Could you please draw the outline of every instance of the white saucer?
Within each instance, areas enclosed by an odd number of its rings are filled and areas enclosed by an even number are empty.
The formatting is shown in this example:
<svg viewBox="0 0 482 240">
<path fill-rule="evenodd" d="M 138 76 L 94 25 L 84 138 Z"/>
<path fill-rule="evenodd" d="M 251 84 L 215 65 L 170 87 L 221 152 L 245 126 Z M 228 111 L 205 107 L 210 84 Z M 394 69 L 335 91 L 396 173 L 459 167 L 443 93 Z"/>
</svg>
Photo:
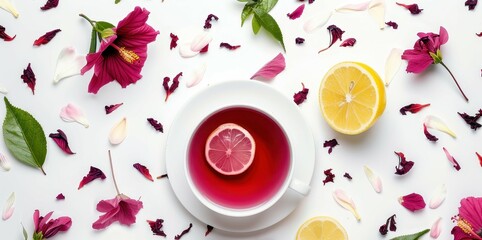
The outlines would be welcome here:
<svg viewBox="0 0 482 240">
<path fill-rule="evenodd" d="M 293 177 L 307 184 L 311 184 L 315 160 L 315 149 L 313 137 L 296 104 L 268 85 L 254 80 L 245 80 L 241 81 L 230 81 L 212 85 L 189 100 L 172 122 L 166 144 L 166 167 L 172 189 L 181 203 L 190 213 L 201 221 L 218 229 L 233 232 L 250 232 L 266 228 L 278 222 L 290 214 L 298 205 L 304 196 L 289 188 L 273 206 L 262 212 L 252 216 L 240 217 L 225 216 L 214 211 L 203 204 L 192 192 L 188 183 L 187 174 L 187 150 L 192 134 L 205 117 L 218 110 L 230 106 L 250 106 L 261 110 L 274 118 L 283 128 L 289 140 L 293 158 L 298 159 L 293 166 Z"/>
</svg>

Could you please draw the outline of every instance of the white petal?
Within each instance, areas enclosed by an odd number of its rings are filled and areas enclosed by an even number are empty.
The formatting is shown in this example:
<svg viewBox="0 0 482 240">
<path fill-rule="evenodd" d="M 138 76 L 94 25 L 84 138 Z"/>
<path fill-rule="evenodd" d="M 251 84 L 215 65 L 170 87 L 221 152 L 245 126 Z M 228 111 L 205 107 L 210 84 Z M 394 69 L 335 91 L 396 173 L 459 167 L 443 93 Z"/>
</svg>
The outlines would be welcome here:
<svg viewBox="0 0 482 240">
<path fill-rule="evenodd" d="M 0 93 L 5 94 L 9 93 L 8 92 L 8 91 L 5 87 L 0 85 Z"/>
<path fill-rule="evenodd" d="M 372 0 L 369 5 L 368 10 L 369 13 L 372 17 L 378 24 L 380 29 L 384 29 L 385 27 L 385 1 L 383 0 Z"/>
<path fill-rule="evenodd" d="M 179 53 L 181 57 L 186 58 L 190 58 L 195 56 L 199 54 L 199 51 L 195 51 L 197 52 L 191 50 L 191 43 L 184 43 L 179 45 Z"/>
<path fill-rule="evenodd" d="M 2 218 L 4 221 L 9 219 L 13 214 L 15 208 L 14 203 L 15 205 L 15 194 L 13 191 L 10 196 L 7 200 L 5 204 L 2 216 Z"/>
<path fill-rule="evenodd" d="M 432 194 L 431 199 L 429 203 L 429 207 L 432 209 L 436 209 L 437 208 L 442 204 L 446 197 L 447 191 L 445 184 L 441 184 L 443 185 L 438 186 L 434 192 Z"/>
<path fill-rule="evenodd" d="M 109 140 L 112 145 L 117 145 L 123 142 L 126 137 L 127 137 L 127 127 L 126 118 L 124 117 L 111 131 L 109 136 Z"/>
<path fill-rule="evenodd" d="M 393 48 L 387 58 L 385 68 L 385 85 L 388 86 L 398 71 L 402 63 L 401 54 L 402 56 L 402 51 L 401 49 Z"/>
<path fill-rule="evenodd" d="M 15 7 L 11 4 L 9 0 L 0 0 L 0 8 L 1 8 L 12 14 L 15 18 L 18 18 L 19 14 Z"/>
<path fill-rule="evenodd" d="M 361 218 L 356 209 L 356 207 L 354 203 L 350 197 L 342 190 L 340 189 L 335 189 L 333 193 L 333 197 L 337 203 L 343 207 L 344 208 L 348 210 L 354 215 L 358 222 Z"/>
<path fill-rule="evenodd" d="M 433 224 L 430 230 L 430 236 L 435 239 L 436 239 L 440 236 L 441 230 L 441 222 L 442 218 L 440 216 Z"/>
<path fill-rule="evenodd" d="M 210 33 L 206 31 L 202 31 L 201 33 L 196 36 L 193 40 L 191 44 L 191 51 L 195 52 L 199 52 L 200 51 L 207 45 L 212 41 L 212 37 Z"/>
<path fill-rule="evenodd" d="M 9 171 L 11 169 L 11 165 L 10 163 L 3 154 L 0 153 L 0 167 L 6 171 Z"/>
<path fill-rule="evenodd" d="M 203 79 L 207 66 L 207 64 L 206 63 L 202 63 L 197 66 L 188 78 L 186 85 L 188 88 L 192 87 L 196 85 Z"/>
<path fill-rule="evenodd" d="M 318 28 L 324 26 L 328 21 L 331 17 L 333 13 L 331 10 L 330 12 L 324 13 L 316 16 L 306 21 L 303 27 L 305 32 L 310 33 L 317 29 Z"/>
<path fill-rule="evenodd" d="M 372 171 L 368 166 L 364 166 L 364 171 L 367 178 L 370 183 L 375 191 L 379 194 L 382 190 L 382 185 L 381 178 Z"/>
<path fill-rule="evenodd" d="M 435 116 L 430 115 L 426 117 L 424 122 L 428 128 L 430 128 L 438 130 L 444 132 L 448 134 L 454 138 L 456 138 L 456 134 L 451 130 L 448 127 L 441 119 Z"/>
<path fill-rule="evenodd" d="M 58 83 L 60 80 L 76 75 L 80 74 L 81 69 L 85 66 L 87 62 L 85 56 L 78 55 L 75 48 L 71 47 L 67 47 L 62 49 L 58 57 L 54 77 L 54 83 Z"/>
<path fill-rule="evenodd" d="M 368 9 L 370 2 L 371 1 L 367 1 L 367 2 L 358 3 L 354 4 L 348 4 L 343 6 L 336 9 L 335 10 L 335 11 L 340 12 L 349 12 L 360 11 L 364 11 Z"/>
<path fill-rule="evenodd" d="M 73 104 L 69 103 L 69 104 L 61 109 L 60 115 L 61 119 L 67 122 L 77 122 L 87 128 L 89 127 L 89 123 L 82 111 L 77 107 Z"/>
</svg>

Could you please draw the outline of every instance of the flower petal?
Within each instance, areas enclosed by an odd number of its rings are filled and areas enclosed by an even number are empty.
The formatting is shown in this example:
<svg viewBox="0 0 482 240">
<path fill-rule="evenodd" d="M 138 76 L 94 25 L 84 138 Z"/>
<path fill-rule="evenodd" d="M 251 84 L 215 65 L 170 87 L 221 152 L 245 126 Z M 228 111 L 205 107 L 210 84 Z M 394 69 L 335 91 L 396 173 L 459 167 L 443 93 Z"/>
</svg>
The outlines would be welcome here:
<svg viewBox="0 0 482 240">
<path fill-rule="evenodd" d="M 203 79 L 207 68 L 207 64 L 206 63 L 202 63 L 195 67 L 194 69 L 188 77 L 187 76 L 188 80 L 186 82 L 186 87 L 190 88 L 198 84 Z"/>
<path fill-rule="evenodd" d="M 399 70 L 402 62 L 401 55 L 402 57 L 402 51 L 401 49 L 393 48 L 389 54 L 386 61 L 385 66 L 385 85 L 388 86 L 393 79 L 396 74 Z"/>
<path fill-rule="evenodd" d="M 354 215 L 358 222 L 359 220 L 360 222 L 361 218 L 356 209 L 356 207 L 354 203 L 350 197 L 342 190 L 340 189 L 335 189 L 333 193 L 333 197 L 338 204 L 344 208 L 348 210 Z"/>
<path fill-rule="evenodd" d="M 432 209 L 436 209 L 437 208 L 442 204 L 446 197 L 447 193 L 447 189 L 444 183 L 443 185 L 438 186 L 432 194 L 432 195 L 431 199 L 429 203 L 429 207 Z"/>
<path fill-rule="evenodd" d="M 49 137 L 52 138 L 55 143 L 60 147 L 62 151 L 68 154 L 76 154 L 74 153 L 73 153 L 69 146 L 68 140 L 66 135 L 62 130 L 58 129 L 57 132 L 58 133 L 53 133 L 49 134 Z"/>
<path fill-rule="evenodd" d="M 9 0 L 0 0 L 0 8 L 1 8 L 10 13 L 16 18 L 18 18 L 19 14 L 15 7 L 11 4 Z"/>
<path fill-rule="evenodd" d="M 73 104 L 69 103 L 69 104 L 61 109 L 60 116 L 63 121 L 68 122 L 76 122 L 82 125 L 86 128 L 90 127 L 89 126 L 89 123 L 84 114 L 78 107 Z"/>
<path fill-rule="evenodd" d="M 412 103 L 414 104 L 409 104 L 403 107 L 399 110 L 402 115 L 406 115 L 408 111 L 409 112 L 413 114 L 417 113 L 426 107 L 430 106 L 430 104 L 422 104 Z"/>
<path fill-rule="evenodd" d="M 328 12 L 325 12 L 312 18 L 305 22 L 304 26 L 303 27 L 304 31 L 308 33 L 311 33 L 318 28 L 322 27 L 328 22 L 331 17 L 333 13 L 332 11 Z"/>
<path fill-rule="evenodd" d="M 98 178 L 102 179 L 103 181 L 106 177 L 104 173 L 99 169 L 95 167 L 91 166 L 89 172 L 86 176 L 85 175 L 79 184 L 78 189 L 78 190 L 82 188 L 85 185 Z"/>
<path fill-rule="evenodd" d="M 340 47 L 351 47 L 355 45 L 356 41 L 356 39 L 354 38 L 349 38 L 345 40 L 341 43 Z"/>
<path fill-rule="evenodd" d="M 14 203 L 15 205 L 15 194 L 13 191 L 7 200 L 5 204 L 4 209 L 2 215 L 2 219 L 5 221 L 9 219 L 13 214 L 15 208 Z"/>
<path fill-rule="evenodd" d="M 170 43 L 170 50 L 172 50 L 172 49 L 177 47 L 177 42 L 179 39 L 180 38 L 176 35 L 172 33 L 170 33 L 171 42 Z"/>
<path fill-rule="evenodd" d="M 182 43 L 184 44 L 180 44 L 179 49 L 179 53 L 181 57 L 186 58 L 190 58 L 195 56 L 199 54 L 199 51 L 192 51 L 191 48 L 191 43 Z"/>
<path fill-rule="evenodd" d="M 372 0 L 369 5 L 368 10 L 369 13 L 372 17 L 378 24 L 380 29 L 384 29 L 385 27 L 385 1 L 383 0 Z"/>
<path fill-rule="evenodd" d="M 370 4 L 370 1 L 366 1 L 368 2 L 364 2 L 353 4 L 348 4 L 341 7 L 335 9 L 335 11 L 340 12 L 350 12 L 363 11 L 367 10 Z"/>
<path fill-rule="evenodd" d="M 166 237 L 167 236 L 163 230 L 162 229 L 164 220 L 162 219 L 156 219 L 155 221 L 149 220 L 147 220 L 147 222 L 149 225 L 153 234 L 154 235 Z"/>
<path fill-rule="evenodd" d="M 305 87 L 306 86 L 302 83 L 301 82 L 302 86 L 302 90 L 299 91 L 293 95 L 294 101 L 297 105 L 298 105 L 304 102 L 307 98 L 308 92 L 309 94 L 309 89 Z"/>
<path fill-rule="evenodd" d="M 36 40 L 34 41 L 33 45 L 36 46 L 44 45 L 50 42 L 57 34 L 57 33 L 61 31 L 60 29 L 57 29 L 50 31 L 46 33 L 40 37 Z"/>
<path fill-rule="evenodd" d="M 47 10 L 57 7 L 59 3 L 59 0 L 47 0 L 47 1 L 44 6 L 39 9 L 46 11 L 44 10 Z"/>
<path fill-rule="evenodd" d="M 81 74 L 81 70 L 87 63 L 85 56 L 79 55 L 76 53 L 76 49 L 72 47 L 67 47 L 62 49 L 58 57 L 55 71 L 54 76 L 54 83 L 58 83 L 61 80 L 73 76 Z"/>
<path fill-rule="evenodd" d="M 151 174 L 150 173 L 149 169 L 145 166 L 139 163 L 135 163 L 134 165 L 133 163 L 133 167 L 139 171 L 145 178 L 153 182 L 154 180 Z"/>
<path fill-rule="evenodd" d="M 250 79 L 253 79 L 259 77 L 263 79 L 270 80 L 277 76 L 280 73 L 284 70 L 286 66 L 285 59 L 283 55 L 284 54 L 279 53 L 277 56 L 267 63 L 253 75 Z"/>
<path fill-rule="evenodd" d="M 26 69 L 23 70 L 23 75 L 22 73 L 21 77 L 23 80 L 23 82 L 27 84 L 30 89 L 31 89 L 33 94 L 35 94 L 36 77 L 31 67 L 31 63 L 29 63 Z"/>
<path fill-rule="evenodd" d="M 200 51 L 207 45 L 212 41 L 212 37 L 210 33 L 206 31 L 203 31 L 195 37 L 191 43 L 191 51 L 195 52 L 199 52 Z"/>
<path fill-rule="evenodd" d="M 159 122 L 156 120 L 152 118 L 147 118 L 147 120 L 150 124 L 156 131 L 163 132 L 163 125 Z"/>
<path fill-rule="evenodd" d="M 303 4 L 301 5 L 295 9 L 292 13 L 288 13 L 287 16 L 292 20 L 299 18 L 302 14 L 304 10 L 305 6 L 305 4 Z"/>
<path fill-rule="evenodd" d="M 0 154 L 0 166 L 3 170 L 8 171 L 12 168 L 11 167 L 10 161 L 8 161 L 6 157 L 1 153 Z"/>
<path fill-rule="evenodd" d="M 442 228 L 441 222 L 442 218 L 440 216 L 433 224 L 430 230 L 430 236 L 435 239 L 436 239 L 440 236 L 441 230 L 441 226 Z"/>
<path fill-rule="evenodd" d="M 372 171 L 368 166 L 364 166 L 364 171 L 367 178 L 370 183 L 375 191 L 379 194 L 382 190 L 382 183 L 381 178 Z"/>
<path fill-rule="evenodd" d="M 448 127 L 441 119 L 435 116 L 431 115 L 430 115 L 425 118 L 424 124 L 429 128 L 435 129 L 446 133 L 448 134 L 454 138 L 456 138 L 456 134 L 451 130 Z"/>
<path fill-rule="evenodd" d="M 482 167 L 482 155 L 481 155 L 477 152 L 475 152 L 477 157 L 479 161 L 480 166 Z"/>
<path fill-rule="evenodd" d="M 444 153 L 445 151 L 446 156 L 449 161 L 458 172 L 461 168 L 459 164 L 456 160 L 448 151 L 444 146 L 443 148 Z"/>
<path fill-rule="evenodd" d="M 423 198 L 420 194 L 415 193 L 411 193 L 411 194 L 406 195 L 399 198 L 399 203 L 403 206 L 410 211 L 414 212 L 422 209 L 426 206 L 425 202 Z"/>
<path fill-rule="evenodd" d="M 117 109 L 124 104 L 122 103 L 117 103 L 119 104 L 107 105 L 104 107 L 105 109 L 106 114 L 110 114 L 111 113 Z"/>
<path fill-rule="evenodd" d="M 113 145 L 117 145 L 123 142 L 124 140 L 127 136 L 127 127 L 126 118 L 124 117 L 117 125 L 113 127 L 109 135 L 109 142 Z"/>
<path fill-rule="evenodd" d="M 0 85 L 0 93 L 5 94 L 9 93 L 8 92 L 8 91 L 4 86 Z"/>
</svg>

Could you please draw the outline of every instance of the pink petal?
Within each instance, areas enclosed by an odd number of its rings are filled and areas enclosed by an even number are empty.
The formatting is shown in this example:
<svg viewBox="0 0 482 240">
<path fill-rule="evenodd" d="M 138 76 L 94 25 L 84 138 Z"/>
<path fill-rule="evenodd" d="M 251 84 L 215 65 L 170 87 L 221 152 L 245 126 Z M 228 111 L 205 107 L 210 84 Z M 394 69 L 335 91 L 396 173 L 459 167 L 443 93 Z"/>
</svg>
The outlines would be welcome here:
<svg viewBox="0 0 482 240">
<path fill-rule="evenodd" d="M 409 72 L 416 73 L 420 73 L 422 72 L 430 66 L 433 62 L 433 58 L 428 54 L 424 52 L 421 52 L 417 50 L 415 50 L 409 49 L 404 51 L 401 58 L 408 61 L 408 65 L 406 71 Z"/>
<path fill-rule="evenodd" d="M 89 123 L 84 114 L 78 107 L 73 104 L 69 103 L 69 104 L 61 109 L 60 115 L 61 119 L 67 122 L 77 122 L 87 128 L 89 127 Z"/>
<path fill-rule="evenodd" d="M 441 25 L 439 32 L 439 44 L 442 45 L 446 43 L 446 41 L 447 43 L 449 38 L 447 30 L 443 27 Z"/>
<path fill-rule="evenodd" d="M 367 10 L 370 3 L 370 1 L 368 1 L 366 2 L 359 3 L 353 4 L 348 4 L 343 6 L 336 9 L 335 10 L 335 11 L 340 12 L 346 12 L 359 11 L 363 11 Z"/>
<path fill-rule="evenodd" d="M 301 5 L 295 9 L 292 13 L 288 13 L 287 16 L 292 20 L 299 18 L 302 14 L 304 10 L 305 6 L 305 4 L 303 4 Z"/>
<path fill-rule="evenodd" d="M 85 176 L 83 178 L 79 184 L 78 189 L 80 189 L 85 185 L 98 178 L 102 179 L 103 181 L 106 177 L 105 174 L 99 169 L 95 167 L 91 166 L 88 174 Z"/>
<path fill-rule="evenodd" d="M 441 222 L 442 218 L 440 216 L 433 224 L 430 230 L 430 236 L 435 239 L 436 239 L 440 236 L 441 230 Z"/>
<path fill-rule="evenodd" d="M 153 178 L 150 173 L 148 168 L 145 166 L 139 163 L 136 163 L 132 166 L 136 169 L 147 179 L 153 182 L 154 181 Z"/>
<path fill-rule="evenodd" d="M 5 222 L 7 220 L 13 215 L 15 207 L 15 194 L 13 191 L 9 197 L 6 202 L 3 211 L 2 218 Z"/>
<path fill-rule="evenodd" d="M 264 79 L 269 80 L 273 79 L 275 77 L 285 69 L 286 65 L 284 56 L 280 53 L 279 53 L 276 57 L 269 62 L 267 63 L 253 75 L 250 79 L 253 79 L 259 77 Z"/>
<path fill-rule="evenodd" d="M 349 38 L 345 40 L 341 43 L 340 47 L 351 47 L 355 45 L 356 41 L 356 39 L 354 38 Z"/>
<path fill-rule="evenodd" d="M 455 159 L 448 151 L 444 146 L 443 148 L 444 153 L 445 151 L 446 156 L 449 161 L 458 172 L 461 168 L 459 164 Z"/>
<path fill-rule="evenodd" d="M 210 33 L 205 31 L 202 31 L 201 33 L 196 36 L 193 40 L 191 44 L 191 51 L 195 52 L 199 52 L 200 51 L 207 45 L 212 41 L 212 37 Z"/>
</svg>

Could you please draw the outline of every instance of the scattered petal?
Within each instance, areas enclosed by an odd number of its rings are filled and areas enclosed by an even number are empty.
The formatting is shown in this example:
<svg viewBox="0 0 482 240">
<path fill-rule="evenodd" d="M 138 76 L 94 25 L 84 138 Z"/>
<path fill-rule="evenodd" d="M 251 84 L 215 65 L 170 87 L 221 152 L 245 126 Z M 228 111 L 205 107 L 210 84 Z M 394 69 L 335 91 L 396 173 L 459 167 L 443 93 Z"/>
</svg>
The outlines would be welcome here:
<svg viewBox="0 0 482 240">
<path fill-rule="evenodd" d="M 215 20 L 218 21 L 219 19 L 216 15 L 212 14 L 209 14 L 206 19 L 204 25 L 204 29 L 210 29 L 212 26 L 211 21 Z"/>
<path fill-rule="evenodd" d="M 69 104 L 61 109 L 60 116 L 63 121 L 68 122 L 76 122 L 82 125 L 86 128 L 90 127 L 89 126 L 89 123 L 84 114 L 78 107 L 73 104 L 69 103 Z"/>
<path fill-rule="evenodd" d="M 158 178 L 156 179 L 168 178 L 168 174 L 163 174 L 161 175 L 155 178 Z"/>
<path fill-rule="evenodd" d="M 12 37 L 5 33 L 5 26 L 4 28 L 1 24 L 0 26 L 0 38 L 4 40 L 5 41 L 11 41 L 15 39 L 16 35 Z"/>
<path fill-rule="evenodd" d="M 57 200 L 65 200 L 65 196 L 61 193 L 59 193 L 56 197 Z"/>
<path fill-rule="evenodd" d="M 393 48 L 387 58 L 385 68 L 385 85 L 388 86 L 398 71 L 401 65 L 402 61 L 401 57 L 402 55 L 402 51 L 401 49 Z"/>
<path fill-rule="evenodd" d="M 11 4 L 9 0 L 0 0 L 0 8 L 1 8 L 10 13 L 16 18 L 18 18 L 19 14 L 16 8 Z"/>
<path fill-rule="evenodd" d="M 334 180 L 335 176 L 331 171 L 332 171 L 331 167 L 330 169 L 328 169 L 324 171 L 325 177 L 325 179 L 323 181 L 323 185 L 324 185 L 329 182 L 333 182 L 334 184 Z"/>
<path fill-rule="evenodd" d="M 8 92 L 8 90 L 4 87 L 0 85 L 0 93 L 5 94 L 9 93 Z"/>
<path fill-rule="evenodd" d="M 442 185 L 438 186 L 432 194 L 431 199 L 429 203 L 429 208 L 434 209 L 438 208 L 444 201 L 446 197 L 447 193 L 447 189 L 445 185 L 446 184 L 440 184 Z"/>
<path fill-rule="evenodd" d="M 398 24 L 396 22 L 390 21 L 389 22 L 385 22 L 386 25 L 392 27 L 394 29 L 398 29 Z"/>
<path fill-rule="evenodd" d="M 59 129 L 58 128 L 57 133 L 53 133 L 49 134 L 49 137 L 53 139 L 53 140 L 61 149 L 64 152 L 71 155 L 74 154 L 71 150 L 69 146 L 67 137 L 65 133 L 61 130 Z"/>
<path fill-rule="evenodd" d="M 186 82 L 186 87 L 190 88 L 198 84 L 203 79 L 207 68 L 207 64 L 205 63 L 200 63 L 191 73 L 191 74 Z"/>
<path fill-rule="evenodd" d="M 298 37 L 295 39 L 295 43 L 299 45 L 299 44 L 303 44 L 305 40 L 304 38 Z"/>
<path fill-rule="evenodd" d="M 378 24 L 380 29 L 384 29 L 385 27 L 385 0 L 372 0 L 368 8 L 368 11 L 371 16 Z"/>
<path fill-rule="evenodd" d="M 81 69 L 85 66 L 87 62 L 85 56 L 79 55 L 76 53 L 76 49 L 72 47 L 67 47 L 62 49 L 58 57 L 55 71 L 54 76 L 54 83 L 58 83 L 59 81 L 72 76 L 78 75 L 81 73 Z"/>
<path fill-rule="evenodd" d="M 235 50 L 239 48 L 240 47 L 242 46 L 240 45 L 232 45 L 228 43 L 223 42 L 221 43 L 220 44 L 221 49 L 223 47 L 228 49 L 229 50 Z"/>
<path fill-rule="evenodd" d="M 198 52 L 200 51 L 207 45 L 212 41 L 212 37 L 210 33 L 206 31 L 203 31 L 195 37 L 190 46 L 192 52 Z"/>
<path fill-rule="evenodd" d="M 0 167 L 5 171 L 9 171 L 11 168 L 10 160 L 9 162 L 6 157 L 1 152 L 0 154 Z"/>
<path fill-rule="evenodd" d="M 330 35 L 330 42 L 329 46 L 325 48 L 320 50 L 318 53 L 320 53 L 330 48 L 336 41 L 341 40 L 342 40 L 342 36 L 345 31 L 341 30 L 340 28 L 335 25 L 331 25 L 326 29 L 329 31 Z"/>
<path fill-rule="evenodd" d="M 143 202 L 139 200 L 132 199 L 123 194 L 119 194 L 113 199 L 102 200 L 97 204 L 96 208 L 98 212 L 105 213 L 99 217 L 99 219 L 92 224 L 92 228 L 97 230 L 106 228 L 115 222 L 119 222 L 121 225 L 125 225 L 130 226 L 136 222 L 136 216 L 143 207 Z"/>
<path fill-rule="evenodd" d="M 179 53 L 181 57 L 186 58 L 190 58 L 195 56 L 199 54 L 199 51 L 192 51 L 191 48 L 191 43 L 183 43 L 185 44 L 181 44 L 179 48 Z"/>
<path fill-rule="evenodd" d="M 446 156 L 449 161 L 458 172 L 461 168 L 459 164 L 456 160 L 448 151 L 444 146 L 443 148 L 444 153 L 445 151 Z"/>
<path fill-rule="evenodd" d="M 341 189 L 337 189 L 333 191 L 333 196 L 335 200 L 339 205 L 348 210 L 354 215 L 358 222 L 359 220 L 360 222 L 361 218 L 356 209 L 356 207 L 354 203 L 350 197 L 342 190 Z"/>
<path fill-rule="evenodd" d="M 424 134 L 429 141 L 436 142 L 438 141 L 438 138 L 430 133 L 427 128 L 426 124 L 424 122 L 423 127 Z"/>
<path fill-rule="evenodd" d="M 47 1 L 44 6 L 39 9 L 46 11 L 45 10 L 53 9 L 51 8 L 56 8 L 58 6 L 59 2 L 59 0 L 47 0 Z"/>
<path fill-rule="evenodd" d="M 33 45 L 36 46 L 44 45 L 48 43 L 55 37 L 57 33 L 61 31 L 60 29 L 57 29 L 50 31 L 46 33 L 40 37 L 36 40 L 35 40 Z"/>
<path fill-rule="evenodd" d="M 177 41 L 179 40 L 178 36 L 172 33 L 170 33 L 171 42 L 170 43 L 170 50 L 172 50 L 172 49 L 177 47 Z"/>
<path fill-rule="evenodd" d="M 339 145 L 339 144 L 336 139 L 332 139 L 330 140 L 326 140 L 323 145 L 324 148 L 328 147 L 329 148 L 328 150 L 328 154 L 331 154 L 332 151 L 335 146 Z"/>
<path fill-rule="evenodd" d="M 396 215 L 394 213 L 392 216 L 387 219 L 385 224 L 381 226 L 380 225 L 379 231 L 381 235 L 386 235 L 388 232 L 388 230 L 395 232 L 397 228 L 395 219 Z"/>
<path fill-rule="evenodd" d="M 468 0 L 465 2 L 465 6 L 468 6 L 468 10 L 474 10 L 475 6 L 476 7 L 478 0 Z"/>
<path fill-rule="evenodd" d="M 263 79 L 270 80 L 277 76 L 280 73 L 284 70 L 286 66 L 285 59 L 283 55 L 284 54 L 279 53 L 277 56 L 267 63 L 253 75 L 250 79 L 253 79 L 259 77 Z"/>
<path fill-rule="evenodd" d="M 344 177 L 348 179 L 348 180 L 352 180 L 352 178 L 350 174 L 346 172 L 345 173 L 343 176 Z"/>
<path fill-rule="evenodd" d="M 420 9 L 418 5 L 419 4 L 402 4 L 397 2 L 396 4 L 405 8 L 410 11 L 411 14 L 415 15 L 421 13 L 423 9 Z"/>
<path fill-rule="evenodd" d="M 403 115 L 406 115 L 407 112 L 409 112 L 413 114 L 417 113 L 426 107 L 430 106 L 430 104 L 410 104 L 405 106 L 400 109 L 400 113 Z"/>
<path fill-rule="evenodd" d="M 120 104 L 107 105 L 105 106 L 105 110 L 106 114 L 110 114 L 111 113 L 117 109 L 124 104 L 122 103 L 118 103 Z"/>
<path fill-rule="evenodd" d="M 139 163 L 135 163 L 134 165 L 133 163 L 133 167 L 139 171 L 145 178 L 153 182 L 154 181 L 152 176 L 151 175 L 148 168 L 145 166 Z"/>
<path fill-rule="evenodd" d="M 83 178 L 79 184 L 78 189 L 80 189 L 85 185 L 89 183 L 98 178 L 102 179 L 103 181 L 106 177 L 104 173 L 99 169 L 95 167 L 91 166 L 88 174 L 85 176 Z"/>
<path fill-rule="evenodd" d="M 367 166 L 364 166 L 364 171 L 367 178 L 370 183 L 375 191 L 375 192 L 379 193 L 383 190 L 381 178 L 373 172 L 374 171 Z"/>
<path fill-rule="evenodd" d="M 394 152 L 399 158 L 399 162 L 398 166 L 395 167 L 396 170 L 395 174 L 399 175 L 403 175 L 407 173 L 411 170 L 414 165 L 414 162 L 412 161 L 407 161 L 403 153 L 401 152 Z"/>
<path fill-rule="evenodd" d="M 426 206 L 425 202 L 423 198 L 420 194 L 415 193 L 411 193 L 411 194 L 404 196 L 400 197 L 399 199 L 399 203 L 403 206 L 410 211 L 414 212 L 422 209 Z"/>
<path fill-rule="evenodd" d="M 323 27 L 328 21 L 331 17 L 333 13 L 332 11 L 328 12 L 325 12 L 312 18 L 305 22 L 303 28 L 305 32 L 310 33 L 317 29 L 318 28 Z"/>
<path fill-rule="evenodd" d="M 213 231 L 214 227 L 210 225 L 207 225 L 207 229 L 205 233 L 205 237 L 206 236 Z"/>
<path fill-rule="evenodd" d="M 35 94 L 34 91 L 35 90 L 36 78 L 34 73 L 31 67 L 31 64 L 29 63 L 26 69 L 23 70 L 23 75 L 22 73 L 21 77 L 23 80 L 23 82 L 27 84 L 30 89 L 31 89 L 33 94 Z"/>
<path fill-rule="evenodd" d="M 124 140 L 127 136 L 127 127 L 126 118 L 124 117 L 117 125 L 113 127 L 109 135 L 109 142 L 113 145 L 117 145 L 123 142 Z"/>
<path fill-rule="evenodd" d="M 440 236 L 441 230 L 441 226 L 442 228 L 441 222 L 442 218 L 440 216 L 433 224 L 430 230 L 430 236 L 435 239 L 436 239 Z"/>
<path fill-rule="evenodd" d="M 199 52 L 200 54 L 204 54 L 204 53 L 208 52 L 209 46 L 209 44 L 208 44 L 202 48 Z"/>
<path fill-rule="evenodd" d="M 16 193 L 12 192 L 6 202 L 4 207 L 2 215 L 2 219 L 5 221 L 7 220 L 13 215 L 15 207 L 15 194 Z"/>
<path fill-rule="evenodd" d="M 184 73 L 180 72 L 174 77 L 170 87 L 168 84 L 170 80 L 170 78 L 169 77 L 165 77 L 163 81 L 163 87 L 166 93 L 165 101 L 167 101 L 169 96 L 176 90 L 179 85 L 179 79 L 182 75 Z"/>
<path fill-rule="evenodd" d="M 476 154 L 478 158 L 481 168 L 482 166 L 482 156 L 478 153 L 476 151 Z"/>
<path fill-rule="evenodd" d="M 475 34 L 479 37 L 482 37 L 482 32 L 478 33 Z"/>
<path fill-rule="evenodd" d="M 446 133 L 453 137 L 454 138 L 456 138 L 456 134 L 451 130 L 448 127 L 440 118 L 430 115 L 425 118 L 424 124 L 429 128 L 435 129 Z"/>
<path fill-rule="evenodd" d="M 181 234 L 175 236 L 174 239 L 176 240 L 180 240 L 182 237 L 183 236 L 189 232 L 193 225 L 191 224 L 193 223 L 190 223 L 188 228 L 183 230 L 181 233 Z"/>
<path fill-rule="evenodd" d="M 356 39 L 354 38 L 349 38 L 345 40 L 341 43 L 340 47 L 351 47 L 355 45 L 356 41 Z"/>
<path fill-rule="evenodd" d="M 364 2 L 355 4 L 348 4 L 341 7 L 335 9 L 335 11 L 340 12 L 349 12 L 364 11 L 368 9 L 370 2 L 371 1 L 366 1 L 368 2 Z"/>
<path fill-rule="evenodd" d="M 150 124 L 156 131 L 163 132 L 163 125 L 156 120 L 152 118 L 147 118 L 147 120 Z"/>
<path fill-rule="evenodd" d="M 304 10 L 305 6 L 305 4 L 303 4 L 301 5 L 295 9 L 292 13 L 288 13 L 287 16 L 292 20 L 299 18 L 302 14 Z"/>
<path fill-rule="evenodd" d="M 470 125 L 471 129 L 472 129 L 475 131 L 482 126 L 481 124 L 477 123 L 478 119 L 482 116 L 482 109 L 480 109 L 475 115 L 475 116 L 468 115 L 467 113 L 462 113 L 458 112 L 459 116 L 469 125 Z"/>
<path fill-rule="evenodd" d="M 302 85 L 302 90 L 294 94 L 293 99 L 294 97 L 294 102 L 298 105 L 304 102 L 307 98 L 308 92 L 309 94 L 309 89 L 305 87 L 303 83 L 301 83 Z"/>
<path fill-rule="evenodd" d="M 147 222 L 149 225 L 153 234 L 154 235 L 166 237 L 166 235 L 164 231 L 162 229 L 164 220 L 162 219 L 156 219 L 155 221 L 147 220 Z"/>
</svg>

